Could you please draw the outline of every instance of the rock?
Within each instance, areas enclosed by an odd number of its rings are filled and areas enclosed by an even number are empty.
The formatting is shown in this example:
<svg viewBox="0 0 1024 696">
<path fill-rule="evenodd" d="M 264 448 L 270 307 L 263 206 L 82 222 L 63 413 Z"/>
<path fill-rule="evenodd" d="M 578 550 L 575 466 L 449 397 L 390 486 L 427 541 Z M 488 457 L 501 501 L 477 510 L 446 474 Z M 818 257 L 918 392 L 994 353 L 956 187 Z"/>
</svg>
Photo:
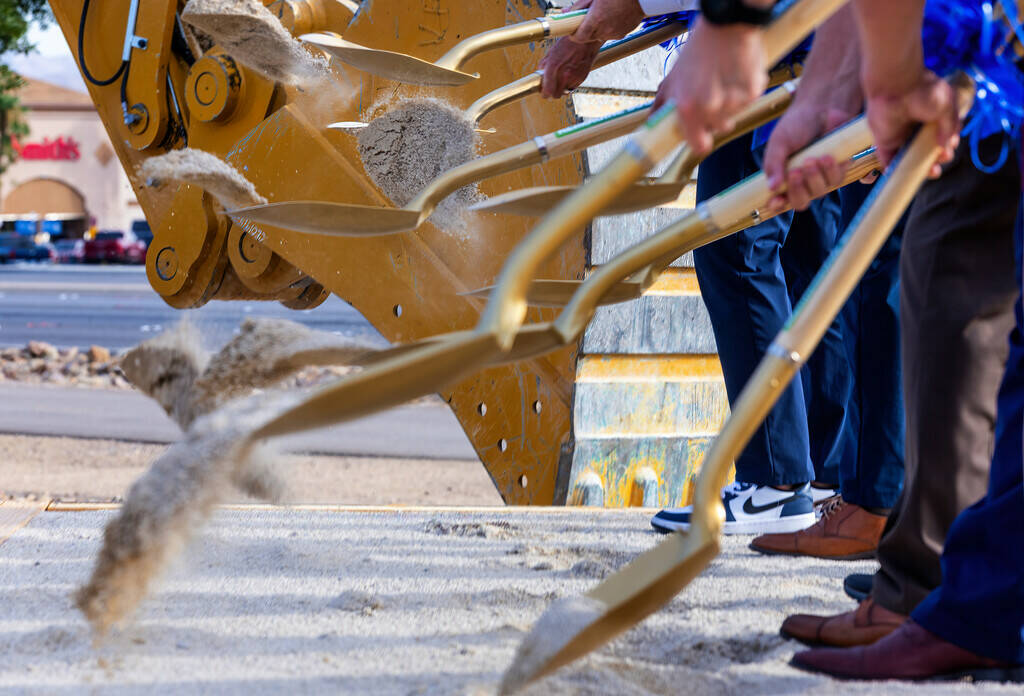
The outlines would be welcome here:
<svg viewBox="0 0 1024 696">
<path fill-rule="evenodd" d="M 20 349 L 16 348 L 6 348 L 0 351 L 0 358 L 6 361 L 14 361 L 19 359 Z"/>
<path fill-rule="evenodd" d="M 106 348 L 96 345 L 91 345 L 87 352 L 89 362 L 94 363 L 106 363 L 110 361 L 111 357 L 110 351 Z"/>
<path fill-rule="evenodd" d="M 60 356 L 63 360 L 67 361 L 71 361 L 75 359 L 79 354 L 79 349 L 76 347 L 70 347 L 60 351 Z"/>
<path fill-rule="evenodd" d="M 29 341 L 26 348 L 30 356 L 34 358 L 43 358 L 52 359 L 58 357 L 58 351 L 54 346 L 48 343 L 40 341 Z"/>
<path fill-rule="evenodd" d="M 48 365 L 46 360 L 42 358 L 34 358 L 29 361 L 29 368 L 32 373 L 39 374 L 43 373 L 47 369 Z"/>
</svg>

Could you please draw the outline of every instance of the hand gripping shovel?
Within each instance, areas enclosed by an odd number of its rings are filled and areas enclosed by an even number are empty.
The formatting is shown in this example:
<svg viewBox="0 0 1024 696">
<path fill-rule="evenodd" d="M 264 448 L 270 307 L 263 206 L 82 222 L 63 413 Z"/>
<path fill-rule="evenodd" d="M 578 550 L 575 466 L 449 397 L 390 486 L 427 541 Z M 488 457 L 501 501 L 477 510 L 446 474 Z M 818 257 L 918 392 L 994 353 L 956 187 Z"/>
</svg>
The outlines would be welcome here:
<svg viewBox="0 0 1024 696">
<path fill-rule="evenodd" d="M 737 400 L 723 429 L 706 456 L 697 482 L 691 526 L 687 533 L 675 533 L 588 592 L 586 598 L 553 605 L 524 640 L 502 683 L 501 693 L 510 693 L 591 651 L 666 604 L 710 563 L 719 551 L 719 540 L 724 513 L 719 492 L 725 483 L 729 467 L 824 334 L 921 185 L 938 155 L 933 124 L 923 127 L 877 187 L 814 280 Z M 974 87 L 962 73 L 954 79 L 961 105 L 969 106 Z M 559 613 L 572 617 L 566 622 L 559 621 Z"/>
<path fill-rule="evenodd" d="M 483 52 L 544 39 L 548 37 L 559 37 L 573 33 L 583 21 L 587 10 L 538 17 L 527 21 L 493 29 L 468 37 L 457 44 L 435 62 L 426 61 L 407 54 L 386 50 L 370 48 L 344 39 L 338 34 L 327 32 L 301 35 L 300 39 L 330 53 L 342 62 L 369 73 L 402 83 L 439 86 L 459 86 L 476 79 L 479 75 L 462 71 L 462 67 L 471 58 Z"/>
<path fill-rule="evenodd" d="M 699 162 L 688 149 L 684 149 L 678 154 L 660 177 L 638 182 L 621 193 L 601 214 L 616 215 L 663 205 L 675 201 L 690 182 L 693 170 Z M 471 205 L 469 210 L 525 216 L 543 216 L 578 187 L 574 186 L 539 186 L 507 192 Z M 799 77 L 774 83 L 780 87 L 764 95 L 735 116 L 736 128 L 715 138 L 713 148 L 717 148 L 781 116 L 791 102 L 799 83 Z M 787 67 L 783 72 L 787 77 L 792 74 Z"/>
<path fill-rule="evenodd" d="M 674 105 L 669 103 L 649 119 L 645 128 L 594 178 L 555 209 L 514 252 L 502 272 L 502 280 L 474 330 L 441 337 L 381 361 L 314 394 L 312 398 L 275 417 L 249 436 L 256 439 L 305 430 L 362 416 L 438 390 L 494 360 L 513 348 L 526 311 L 525 294 L 538 265 L 571 234 L 595 215 L 625 187 L 642 175 L 677 145 L 680 139 Z M 799 0 L 767 29 L 762 39 L 767 63 L 776 62 L 811 30 L 842 5 L 842 0 Z"/>
<path fill-rule="evenodd" d="M 603 67 L 624 58 L 652 47 L 685 31 L 687 23 L 677 21 L 669 21 L 647 27 L 624 38 L 604 45 L 599 52 L 592 69 Z M 514 102 L 540 91 L 543 71 L 537 71 L 524 77 L 502 86 L 481 97 L 468 107 L 465 112 L 466 117 L 474 124 L 478 124 L 481 119 L 495 109 Z M 356 130 L 366 127 L 370 123 L 359 121 L 345 121 L 329 124 L 328 128 L 339 130 Z M 477 128 L 477 132 L 494 133 L 495 129 L 484 129 Z"/>
<path fill-rule="evenodd" d="M 687 27 L 686 22 L 670 21 L 647 27 L 619 40 L 607 43 L 601 48 L 592 67 L 595 70 L 652 47 L 682 33 Z M 498 88 L 479 98 L 465 110 L 466 115 L 473 123 L 479 123 L 482 118 L 497 108 L 512 103 L 532 94 L 540 93 L 543 71 L 539 70 L 526 76 Z"/>
<path fill-rule="evenodd" d="M 633 131 L 647 116 L 651 104 L 644 104 L 603 118 L 567 127 L 476 159 L 449 170 L 435 179 L 402 209 L 321 201 L 293 201 L 272 203 L 229 211 L 230 216 L 310 234 L 354 236 L 386 235 L 415 229 L 432 214 L 437 205 L 446 197 L 465 185 L 575 152 Z"/>
</svg>

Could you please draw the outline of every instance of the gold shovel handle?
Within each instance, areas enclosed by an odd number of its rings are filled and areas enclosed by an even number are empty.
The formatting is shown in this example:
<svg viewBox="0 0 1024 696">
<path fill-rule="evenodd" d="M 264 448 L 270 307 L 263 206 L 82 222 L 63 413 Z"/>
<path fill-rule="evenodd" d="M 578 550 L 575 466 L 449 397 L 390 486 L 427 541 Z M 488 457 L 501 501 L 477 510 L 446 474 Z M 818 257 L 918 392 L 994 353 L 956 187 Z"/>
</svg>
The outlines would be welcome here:
<svg viewBox="0 0 1024 696">
<path fill-rule="evenodd" d="M 451 193 L 468 184 L 573 153 L 631 132 L 646 118 L 651 104 L 644 104 L 600 119 L 570 126 L 476 159 L 449 170 L 435 179 L 404 207 L 410 210 L 423 211 L 422 219 L 426 218 L 438 203 Z"/>
<path fill-rule="evenodd" d="M 476 55 L 485 51 L 532 42 L 549 37 L 559 37 L 573 33 L 581 24 L 587 13 L 586 9 L 559 14 L 542 16 L 522 22 L 493 29 L 468 37 L 454 46 L 434 63 L 440 67 L 461 71 L 463 64 Z"/>
<path fill-rule="evenodd" d="M 653 26 L 614 42 L 607 43 L 600 50 L 591 69 L 598 69 L 621 59 L 652 47 L 683 32 L 688 24 L 681 22 L 669 22 Z M 467 108 L 465 115 L 476 124 L 493 110 L 539 92 L 541 87 L 543 71 L 537 71 L 496 89 L 481 97 Z"/>
</svg>

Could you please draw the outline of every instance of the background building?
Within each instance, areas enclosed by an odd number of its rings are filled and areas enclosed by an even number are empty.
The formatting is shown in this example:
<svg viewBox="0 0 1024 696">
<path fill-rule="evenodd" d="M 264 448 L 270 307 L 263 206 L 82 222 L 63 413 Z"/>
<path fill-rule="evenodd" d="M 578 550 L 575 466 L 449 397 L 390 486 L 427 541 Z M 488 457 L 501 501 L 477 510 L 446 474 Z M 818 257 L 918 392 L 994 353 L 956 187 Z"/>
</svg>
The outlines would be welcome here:
<svg viewBox="0 0 1024 696">
<path fill-rule="evenodd" d="M 21 103 L 27 110 L 24 116 L 30 130 L 30 134 L 16 144 L 21 156 L 0 177 L 1 219 L 4 229 L 37 236 L 39 241 L 60 237 L 82 237 L 93 223 L 98 229 L 134 230 L 141 232 L 148 229 L 143 214 L 92 102 L 87 94 L 38 80 L 27 79 L 27 84 L 20 92 Z"/>
</svg>

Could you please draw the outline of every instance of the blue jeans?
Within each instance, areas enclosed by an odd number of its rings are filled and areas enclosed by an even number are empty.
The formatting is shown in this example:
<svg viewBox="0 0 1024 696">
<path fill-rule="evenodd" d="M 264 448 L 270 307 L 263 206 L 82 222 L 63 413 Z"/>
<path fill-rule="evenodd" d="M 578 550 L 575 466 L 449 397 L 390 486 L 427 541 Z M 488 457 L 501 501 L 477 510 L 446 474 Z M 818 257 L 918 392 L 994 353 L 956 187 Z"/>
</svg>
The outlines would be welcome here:
<svg viewBox="0 0 1024 696">
<path fill-rule="evenodd" d="M 1024 665 L 1024 443 L 1024 311 L 1019 297 L 1015 309 L 1016 325 L 1010 336 L 1010 354 L 998 396 L 995 447 L 993 454 L 987 495 L 956 518 L 947 537 L 941 559 L 942 583 L 913 612 L 912 617 L 925 628 L 946 640 L 983 656 Z M 1021 226 L 1019 217 L 1015 238 L 1017 260 L 1017 283 L 1021 286 Z"/>
<path fill-rule="evenodd" d="M 812 479 L 835 483 L 849 481 L 851 503 L 888 508 L 896 499 L 902 479 L 902 404 L 892 396 L 900 394 L 898 324 L 891 299 L 896 297 L 898 240 L 881 263 L 875 264 L 872 284 L 857 289 L 852 308 L 834 321 L 796 380 L 786 389 L 735 464 L 739 481 L 771 485 L 802 483 Z M 785 214 L 694 251 L 698 282 L 712 322 L 730 403 L 734 402 L 774 337 L 791 315 L 792 308 L 834 246 L 847 215 L 852 216 L 863 190 L 843 191 L 852 201 L 843 207 L 837 193 L 815 202 L 807 212 Z M 747 136 L 725 146 L 701 164 L 698 174 L 697 200 L 705 200 L 758 170 Z M 873 318 L 882 303 L 887 319 L 871 326 L 871 332 L 859 332 L 860 316 Z M 874 400 L 879 393 L 887 408 L 876 412 L 861 407 L 861 401 Z M 859 350 L 858 334 L 872 341 L 871 359 Z M 887 451 L 900 456 L 874 457 L 876 451 Z M 886 370 L 874 363 L 884 355 Z M 884 418 L 884 428 L 875 422 Z"/>
</svg>

